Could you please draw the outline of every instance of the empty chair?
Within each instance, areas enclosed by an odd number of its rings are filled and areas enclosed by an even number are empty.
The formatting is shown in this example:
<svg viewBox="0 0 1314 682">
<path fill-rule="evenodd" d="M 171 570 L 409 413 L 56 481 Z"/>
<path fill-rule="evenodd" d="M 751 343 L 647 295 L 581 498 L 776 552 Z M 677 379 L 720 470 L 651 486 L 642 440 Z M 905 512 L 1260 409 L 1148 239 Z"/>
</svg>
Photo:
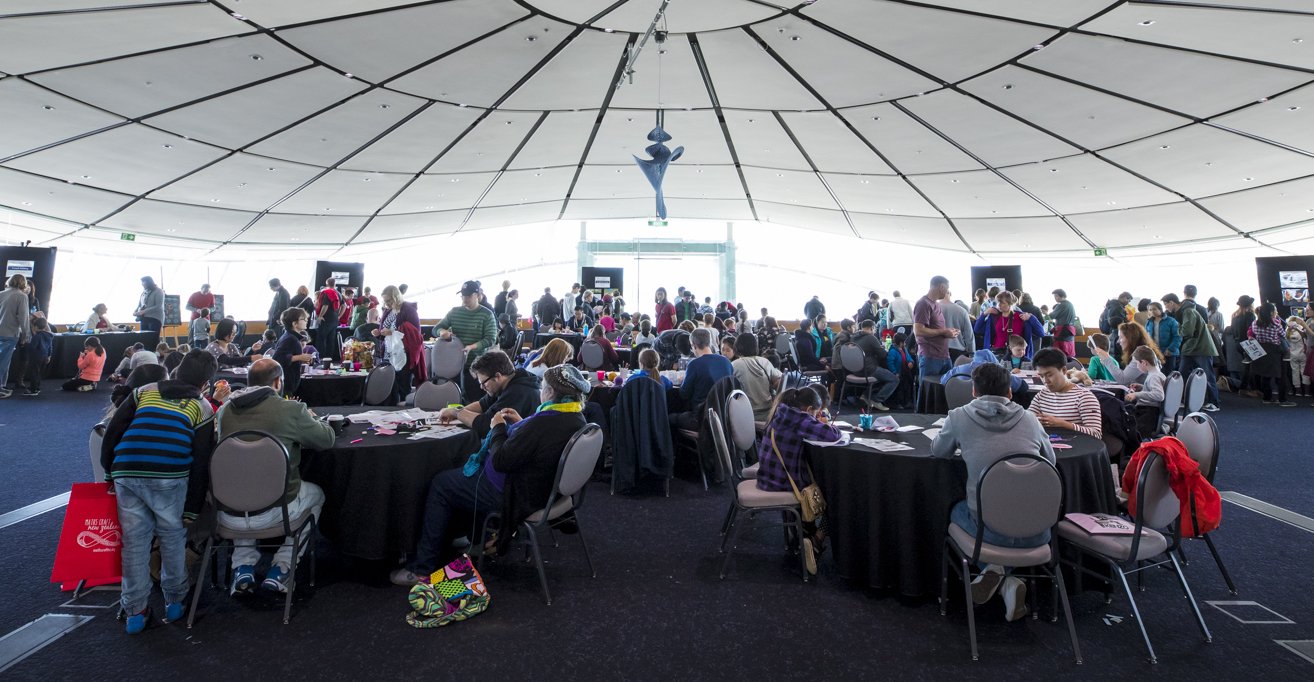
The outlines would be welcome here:
<svg viewBox="0 0 1314 682">
<path fill-rule="evenodd" d="M 871 404 L 871 395 L 873 388 L 878 381 L 876 377 L 870 375 L 866 372 L 865 361 L 865 355 L 860 347 L 852 343 L 848 343 L 840 346 L 840 358 L 844 375 L 844 381 L 839 392 L 838 401 L 842 405 L 845 391 L 852 385 L 860 389 L 865 389 L 866 395 L 864 396 L 867 403 Z"/>
<path fill-rule="evenodd" d="M 970 376 L 958 375 L 950 378 L 944 387 L 948 409 L 952 410 L 966 405 L 973 400 L 973 384 Z"/>
<path fill-rule="evenodd" d="M 438 384 L 430 382 L 424 382 L 416 391 L 414 395 L 414 407 L 427 411 L 435 411 L 443 409 L 449 405 L 461 403 L 462 399 L 460 392 L 455 383 L 449 382 Z"/>
<path fill-rule="evenodd" d="M 586 541 L 577 513 L 582 504 L 585 486 L 591 477 L 601 452 L 604 438 L 601 427 L 591 422 L 575 433 L 565 447 L 559 460 L 552 490 L 543 509 L 533 513 L 520 523 L 520 528 L 532 554 L 546 604 L 551 605 L 551 598 L 541 554 L 539 535 L 567 522 L 572 522 L 579 536 L 591 577 L 596 577 Z M 500 513 L 492 513 L 484 521 L 480 547 L 489 539 L 490 524 L 496 526 L 502 521 Z M 480 567 L 484 558 L 481 553 L 479 560 Z"/>
<path fill-rule="evenodd" d="M 1179 372 L 1174 371 L 1167 377 L 1164 390 L 1165 395 L 1161 410 L 1161 430 L 1170 434 L 1174 432 L 1181 409 L 1184 396 L 1184 381 Z M 1148 436 L 1154 434 L 1142 434 Z"/>
<path fill-rule="evenodd" d="M 377 323 L 365 323 L 355 328 L 353 332 L 353 338 L 359 341 L 369 342 L 370 341 L 378 341 L 371 334 L 380 327 Z"/>
<path fill-rule="evenodd" d="M 766 512 L 768 517 L 781 515 L 782 521 L 779 525 L 793 529 L 794 538 L 801 542 L 803 535 L 802 517 L 798 501 L 792 491 L 779 492 L 759 490 L 755 479 L 743 479 L 733 463 L 720 418 L 714 411 L 709 409 L 707 416 L 718 460 L 726 478 L 731 484 L 731 504 L 722 527 L 722 541 L 720 549 L 725 555 L 719 578 L 724 579 L 742 525 L 738 523 L 740 514 L 747 513 L 749 520 L 754 520 L 759 513 Z M 808 573 L 805 558 L 800 550 L 800 567 L 803 581 L 808 582 Z M 725 550 L 728 542 L 730 550 Z"/>
<path fill-rule="evenodd" d="M 582 344 L 580 351 L 580 358 L 586 370 L 595 371 L 603 367 L 605 360 L 605 354 L 600 344 L 590 338 Z"/>
<path fill-rule="evenodd" d="M 1204 369 L 1196 367 L 1185 380 L 1184 399 L 1184 404 L 1178 414 L 1183 415 L 1195 412 L 1200 412 L 1206 400 L 1209 378 Z"/>
<path fill-rule="evenodd" d="M 216 516 L 203 552 L 199 575 L 204 576 L 212 556 L 221 548 L 231 548 L 235 539 L 250 539 L 269 542 L 256 544 L 261 547 L 275 547 L 283 545 L 285 535 L 293 540 L 293 548 L 284 607 L 284 624 L 289 623 L 292 598 L 297 586 L 296 575 L 302 551 L 310 549 L 310 587 L 315 585 L 315 540 L 317 520 L 308 507 L 295 517 L 290 517 L 285 499 L 290 469 L 289 455 L 282 443 L 267 433 L 255 431 L 240 431 L 224 438 L 214 449 L 210 463 L 210 496 L 217 511 L 236 516 L 253 515 L 281 507 L 282 519 L 281 525 L 255 530 L 230 529 L 218 524 Z M 193 626 L 203 586 L 199 584 L 195 587 L 188 622 L 189 629 Z"/>
<path fill-rule="evenodd" d="M 384 365 L 375 368 L 369 372 L 363 393 L 362 405 L 382 405 L 388 402 L 392 394 L 396 377 L 396 371 L 390 366 Z"/>
<path fill-rule="evenodd" d="M 449 381 L 461 381 L 465 364 L 465 353 L 463 343 L 453 335 L 451 339 L 445 341 L 441 339 L 435 340 L 430 354 L 429 371 L 431 378 Z"/>
<path fill-rule="evenodd" d="M 991 544 L 984 541 L 985 528 L 1008 537 L 1025 538 L 1037 536 L 1052 528 L 1063 516 L 1064 490 L 1062 477 L 1052 463 L 1035 454 L 1016 454 L 998 460 L 982 472 L 976 490 L 979 521 L 976 533 L 972 535 L 951 520 L 947 529 L 945 561 L 942 567 L 940 604 L 941 615 L 945 615 L 948 599 L 948 568 L 950 561 L 956 564 L 966 597 L 970 647 L 973 660 L 978 659 L 974 603 L 972 593 L 972 578 L 982 573 L 973 569 L 978 563 L 991 564 L 1007 568 L 1037 568 L 1039 575 L 1010 574 L 1017 578 L 1045 577 L 1051 580 L 1055 594 L 1054 609 L 1061 599 L 1076 662 L 1080 664 L 1082 659 L 1061 570 L 1058 566 L 1057 534 L 1051 534 L 1051 542 L 1037 547 L 1017 548 Z"/>
<path fill-rule="evenodd" d="M 1200 412 L 1193 412 L 1185 416 L 1177 428 L 1176 437 L 1186 446 L 1189 456 L 1199 465 L 1202 475 L 1212 484 L 1216 473 L 1220 444 L 1217 427 L 1212 418 L 1207 414 Z M 1237 589 L 1209 533 L 1199 535 L 1206 543 L 1231 593 L 1236 594 Z M 1195 502 L 1191 499 L 1190 506 L 1194 515 Z"/>
<path fill-rule="evenodd" d="M 1061 539 L 1086 554 L 1103 560 L 1115 574 L 1129 601 L 1135 621 L 1140 628 L 1151 662 L 1158 662 L 1144 623 L 1126 575 L 1133 573 L 1143 576 L 1142 571 L 1170 564 L 1189 603 L 1206 642 L 1213 641 L 1175 555 L 1180 543 L 1180 533 L 1177 521 L 1180 514 L 1180 503 L 1170 487 L 1168 473 L 1163 458 L 1156 452 L 1151 452 L 1143 461 L 1138 477 L 1135 492 L 1136 508 L 1134 532 L 1128 535 L 1090 534 L 1069 520 L 1060 521 L 1058 528 Z M 1105 582 L 1111 582 L 1107 574 L 1093 571 L 1077 563 L 1064 559 L 1065 563 L 1087 575 Z M 1166 559 L 1152 560 L 1163 555 Z"/>
<path fill-rule="evenodd" d="M 730 393 L 727 399 L 725 410 L 727 417 L 724 425 L 728 428 L 729 444 L 731 448 L 735 466 L 741 470 L 741 475 L 746 478 L 755 478 L 759 466 L 754 462 L 750 467 L 747 461 L 748 457 L 755 457 L 757 432 L 751 402 L 743 390 L 736 389 Z"/>
</svg>

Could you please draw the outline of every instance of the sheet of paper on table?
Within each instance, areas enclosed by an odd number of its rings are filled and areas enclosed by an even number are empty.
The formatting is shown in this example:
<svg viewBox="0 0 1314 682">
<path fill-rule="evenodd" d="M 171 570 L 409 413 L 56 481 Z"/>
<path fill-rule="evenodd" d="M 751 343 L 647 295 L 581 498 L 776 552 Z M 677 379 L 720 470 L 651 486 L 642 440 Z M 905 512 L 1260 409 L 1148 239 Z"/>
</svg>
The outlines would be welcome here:
<svg viewBox="0 0 1314 682">
<path fill-rule="evenodd" d="M 945 425 L 946 419 L 945 417 L 942 417 L 933 422 L 932 426 L 937 427 L 941 427 Z"/>
<path fill-rule="evenodd" d="M 836 428 L 841 429 L 847 429 L 851 430 L 855 428 L 853 424 L 842 420 L 832 420 L 829 424 Z"/>
<path fill-rule="evenodd" d="M 878 431 L 894 431 L 898 429 L 899 425 L 893 417 L 887 416 L 879 416 L 874 419 L 873 426 L 873 430 Z"/>
<path fill-rule="evenodd" d="M 904 425 L 906 426 L 901 426 L 895 429 L 895 431 L 902 432 L 908 432 L 917 431 L 922 429 L 922 427 L 914 425 Z"/>
<path fill-rule="evenodd" d="M 929 439 L 934 441 L 941 431 L 941 429 L 937 428 L 929 428 L 923 431 L 923 435 Z"/>
<path fill-rule="evenodd" d="M 411 435 L 407 440 L 438 439 L 442 439 L 462 434 L 469 430 L 460 425 L 437 425 L 429 427 L 427 430 L 417 432 Z"/>
<path fill-rule="evenodd" d="M 825 441 L 805 440 L 806 443 L 819 447 L 833 447 L 847 445 L 850 441 L 850 434 L 847 432 L 841 432 L 841 438 L 836 441 Z"/>
<path fill-rule="evenodd" d="M 905 444 L 887 440 L 879 439 L 855 438 L 853 443 L 874 449 L 883 452 L 894 452 L 915 449 Z"/>
</svg>

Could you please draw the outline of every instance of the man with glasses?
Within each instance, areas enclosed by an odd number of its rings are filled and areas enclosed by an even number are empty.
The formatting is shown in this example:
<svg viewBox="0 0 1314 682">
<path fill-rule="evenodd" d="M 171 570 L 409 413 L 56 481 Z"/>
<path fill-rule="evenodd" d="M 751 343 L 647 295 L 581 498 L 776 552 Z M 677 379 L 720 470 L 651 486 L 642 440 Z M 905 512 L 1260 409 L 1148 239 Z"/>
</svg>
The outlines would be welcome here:
<svg viewBox="0 0 1314 682">
<path fill-rule="evenodd" d="M 471 366 L 470 372 L 485 395 L 478 400 L 460 408 L 449 407 L 441 411 L 440 418 L 443 422 L 457 421 L 475 431 L 481 439 L 491 431 L 491 418 L 505 408 L 513 409 L 519 414 L 533 414 L 539 404 L 540 387 L 538 377 L 521 369 L 514 369 L 508 356 L 500 350 L 491 350 L 478 357 Z"/>
<path fill-rule="evenodd" d="M 465 369 L 469 371 L 476 359 L 489 349 L 495 347 L 497 338 L 497 323 L 491 309 L 480 306 L 480 294 L 481 286 L 478 281 L 465 281 L 459 292 L 463 305 L 452 308 L 434 328 L 441 332 L 440 338 L 445 341 L 450 340 L 454 335 L 463 344 L 466 354 Z M 467 393 L 474 397 L 483 393 L 482 389 L 471 391 L 467 385 Z"/>
</svg>

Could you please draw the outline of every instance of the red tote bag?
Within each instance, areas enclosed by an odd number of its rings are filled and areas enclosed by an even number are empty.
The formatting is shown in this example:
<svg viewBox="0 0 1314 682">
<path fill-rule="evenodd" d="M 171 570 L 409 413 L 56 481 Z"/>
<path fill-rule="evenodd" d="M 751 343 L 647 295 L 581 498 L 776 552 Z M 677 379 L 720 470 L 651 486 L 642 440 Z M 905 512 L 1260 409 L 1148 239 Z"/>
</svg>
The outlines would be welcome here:
<svg viewBox="0 0 1314 682">
<path fill-rule="evenodd" d="M 63 524 L 50 581 L 61 583 L 64 590 L 72 590 L 79 581 L 86 581 L 87 586 L 118 583 L 121 576 L 122 535 L 119 522 L 116 498 L 109 491 L 109 483 L 73 483 Z"/>
</svg>

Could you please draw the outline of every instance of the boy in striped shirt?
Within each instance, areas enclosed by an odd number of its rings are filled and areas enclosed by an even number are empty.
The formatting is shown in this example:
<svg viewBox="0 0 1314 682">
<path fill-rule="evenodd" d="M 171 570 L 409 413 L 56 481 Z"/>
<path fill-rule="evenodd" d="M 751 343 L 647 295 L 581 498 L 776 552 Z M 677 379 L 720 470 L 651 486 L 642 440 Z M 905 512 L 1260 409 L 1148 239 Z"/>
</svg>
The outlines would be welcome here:
<svg viewBox="0 0 1314 682">
<path fill-rule="evenodd" d="M 216 360 L 209 352 L 199 349 L 187 353 L 176 371 L 177 378 L 143 386 L 129 395 L 111 416 L 102 445 L 101 463 L 116 493 L 122 539 L 122 607 L 127 616 L 126 632 L 137 635 L 152 621 L 148 602 L 151 586 L 150 561 L 152 537 L 159 537 L 161 557 L 160 581 L 166 604 L 165 621 L 176 621 L 183 617 L 183 603 L 189 586 L 184 554 L 187 532 L 183 519 L 194 520 L 204 501 L 208 480 L 208 463 L 213 444 L 213 408 L 201 393 L 217 370 Z"/>
<path fill-rule="evenodd" d="M 1102 437 L 1102 415 L 1098 400 L 1089 390 L 1070 381 L 1065 372 L 1067 360 L 1063 353 L 1053 348 L 1046 348 L 1037 352 L 1032 361 L 1045 387 L 1033 398 L 1029 410 L 1037 416 L 1044 427 L 1068 429 L 1097 438 Z"/>
</svg>

